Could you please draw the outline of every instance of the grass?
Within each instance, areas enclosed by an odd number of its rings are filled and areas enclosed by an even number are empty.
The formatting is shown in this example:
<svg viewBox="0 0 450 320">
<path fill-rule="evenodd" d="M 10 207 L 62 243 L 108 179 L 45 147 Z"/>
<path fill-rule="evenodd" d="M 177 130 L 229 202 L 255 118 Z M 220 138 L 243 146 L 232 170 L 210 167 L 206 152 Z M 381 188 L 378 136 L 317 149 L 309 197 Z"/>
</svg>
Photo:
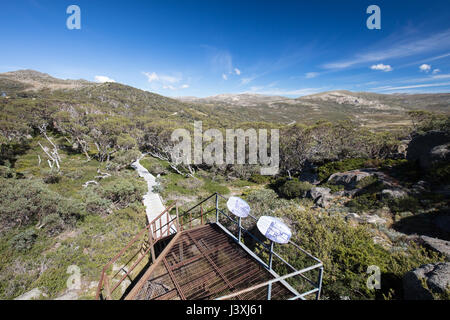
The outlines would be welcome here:
<svg viewBox="0 0 450 320">
<path fill-rule="evenodd" d="M 80 267 L 84 298 L 93 299 L 95 292 L 95 288 L 89 288 L 89 283 L 99 280 L 101 271 L 104 265 L 128 243 L 136 233 L 144 227 L 146 222 L 144 207 L 140 201 L 136 201 L 124 209 L 116 210 L 110 215 L 88 214 L 78 221 L 74 227 L 57 236 L 51 237 L 42 229 L 37 229 L 34 225 L 7 230 L 0 233 L 0 299 L 12 299 L 34 288 L 39 287 L 51 298 L 55 298 L 67 289 L 66 283 L 69 276 L 67 269 L 71 264 Z M 95 160 L 87 162 L 84 156 L 72 153 L 68 150 L 60 150 L 62 168 L 60 181 L 47 186 L 67 198 L 81 199 L 84 190 L 82 186 L 84 182 L 94 179 L 99 168 L 105 173 L 106 165 Z M 37 142 L 46 143 L 43 139 L 37 138 L 30 142 L 30 147 L 24 154 L 19 156 L 12 170 L 18 175 L 28 179 L 42 179 L 50 172 L 45 157 Z M 36 236 L 33 245 L 25 250 L 16 250 L 11 244 L 12 239 L 31 229 Z M 139 183 L 145 184 L 133 170 L 123 170 L 119 172 L 114 172 L 110 178 L 99 180 L 100 185 L 108 185 L 121 178 L 132 179 Z M 62 137 L 51 136 L 54 142 L 64 144 Z M 129 257 L 125 257 L 116 263 L 125 263 Z M 38 154 L 42 160 L 41 165 L 38 164 Z"/>
</svg>

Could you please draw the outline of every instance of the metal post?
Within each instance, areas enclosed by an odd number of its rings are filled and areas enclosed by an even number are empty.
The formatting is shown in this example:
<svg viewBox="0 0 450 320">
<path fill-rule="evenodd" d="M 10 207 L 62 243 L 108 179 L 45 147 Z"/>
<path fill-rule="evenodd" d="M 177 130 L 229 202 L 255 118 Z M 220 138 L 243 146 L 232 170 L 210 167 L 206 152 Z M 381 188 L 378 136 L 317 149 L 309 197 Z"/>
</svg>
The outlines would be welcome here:
<svg viewBox="0 0 450 320">
<path fill-rule="evenodd" d="M 177 232 L 181 232 L 182 230 L 182 226 L 180 222 L 179 215 L 178 207 L 178 203 L 176 201 L 176 222 Z"/>
<path fill-rule="evenodd" d="M 318 289 L 317 293 L 316 294 L 316 300 L 320 300 L 320 297 L 322 285 L 323 274 L 324 268 L 322 267 L 324 266 L 320 267 L 319 272 Z"/>
<path fill-rule="evenodd" d="M 269 270 L 272 270 L 273 252 L 273 247 L 274 245 L 273 241 L 270 240 L 270 245 L 269 262 Z M 268 286 L 268 299 L 266 300 L 271 300 L 271 290 L 272 284 L 271 282 Z"/>
<path fill-rule="evenodd" d="M 219 204 L 218 206 L 219 199 L 217 191 L 216 194 L 216 223 L 219 223 L 219 208 L 218 210 Z"/>
<path fill-rule="evenodd" d="M 239 217 L 238 220 L 238 229 L 239 227 L 238 236 L 238 240 L 240 244 L 241 240 L 241 217 Z"/>
<path fill-rule="evenodd" d="M 203 225 L 203 207 L 202 206 L 200 207 L 201 211 L 201 225 Z"/>
<path fill-rule="evenodd" d="M 151 248 L 151 257 L 152 263 L 154 262 L 156 257 L 155 256 L 154 246 L 153 235 L 152 228 L 150 224 L 149 226 L 149 245 Z"/>
</svg>

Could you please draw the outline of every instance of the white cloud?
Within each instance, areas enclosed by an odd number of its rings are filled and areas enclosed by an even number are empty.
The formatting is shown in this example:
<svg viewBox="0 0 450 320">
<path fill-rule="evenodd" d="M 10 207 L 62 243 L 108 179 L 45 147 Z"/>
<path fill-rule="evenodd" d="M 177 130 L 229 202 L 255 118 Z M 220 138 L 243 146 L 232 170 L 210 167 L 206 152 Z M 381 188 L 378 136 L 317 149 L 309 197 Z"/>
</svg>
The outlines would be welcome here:
<svg viewBox="0 0 450 320">
<path fill-rule="evenodd" d="M 154 71 L 153 73 L 143 72 L 144 75 L 148 78 L 148 82 L 159 81 L 159 77 Z"/>
<path fill-rule="evenodd" d="M 188 84 L 184 84 L 179 88 L 184 89 L 189 88 L 189 85 Z"/>
<path fill-rule="evenodd" d="M 445 79 L 450 78 L 450 74 L 442 74 L 440 75 L 435 75 L 430 78 L 434 79 Z"/>
<path fill-rule="evenodd" d="M 433 70 L 432 74 L 436 74 L 440 72 L 441 72 L 441 70 L 436 68 L 436 69 Z"/>
<path fill-rule="evenodd" d="M 305 77 L 308 79 L 317 77 L 319 74 L 318 72 L 309 72 L 305 74 Z"/>
<path fill-rule="evenodd" d="M 116 81 L 106 76 L 95 76 L 95 81 L 101 83 L 112 82 L 116 82 Z"/>
<path fill-rule="evenodd" d="M 163 89 L 176 90 L 176 88 L 171 85 L 163 85 Z"/>
<path fill-rule="evenodd" d="M 149 83 L 154 82 L 160 82 L 166 84 L 170 83 L 171 84 L 175 83 L 180 82 L 182 78 L 177 76 L 161 75 L 162 74 L 158 75 L 157 73 L 153 72 L 151 73 L 147 72 L 143 72 L 143 73 L 147 78 Z"/>
<path fill-rule="evenodd" d="M 234 70 L 236 74 L 236 75 L 240 75 L 241 73 L 241 71 L 237 68 L 234 69 Z"/>
<path fill-rule="evenodd" d="M 176 83 L 182 80 L 180 79 L 182 78 L 172 76 L 162 75 L 161 74 L 160 78 L 162 82 L 172 83 Z"/>
<path fill-rule="evenodd" d="M 226 74 L 222 74 L 222 78 L 225 80 L 229 79 L 228 78 Z"/>
<path fill-rule="evenodd" d="M 419 67 L 420 71 L 428 73 L 431 69 L 431 65 L 427 64 L 423 64 Z"/>
<path fill-rule="evenodd" d="M 370 68 L 370 69 L 375 70 L 380 70 L 385 72 L 389 72 L 393 70 L 393 69 L 390 65 L 378 64 L 376 65 L 372 65 Z"/>
<path fill-rule="evenodd" d="M 253 81 L 256 77 L 249 77 L 245 78 L 242 78 L 241 80 L 241 84 L 245 85 L 248 84 Z"/>
</svg>

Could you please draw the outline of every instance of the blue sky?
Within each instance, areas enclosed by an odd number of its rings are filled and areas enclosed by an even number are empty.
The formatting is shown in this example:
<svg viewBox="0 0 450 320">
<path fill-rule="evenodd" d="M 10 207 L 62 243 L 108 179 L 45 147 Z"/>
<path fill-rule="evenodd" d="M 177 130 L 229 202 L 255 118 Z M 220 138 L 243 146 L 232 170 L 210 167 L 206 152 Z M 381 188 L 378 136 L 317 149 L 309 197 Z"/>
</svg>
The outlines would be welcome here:
<svg viewBox="0 0 450 320">
<path fill-rule="evenodd" d="M 208 96 L 217 94 L 250 92 L 293 97 L 324 91 L 341 89 L 384 93 L 405 92 L 450 92 L 450 1 L 378 0 L 303 1 L 227 0 L 182 1 L 164 0 L 153 1 L 129 0 L 125 1 L 75 0 L 2 0 L 0 14 L 0 32 L 2 44 L 0 52 L 0 72 L 22 69 L 34 69 L 60 78 L 99 81 L 111 80 L 168 96 Z M 70 30 L 66 28 L 67 7 L 74 4 L 81 8 L 81 30 Z M 381 30 L 370 30 L 366 27 L 367 7 L 374 4 L 381 8 Z"/>
</svg>

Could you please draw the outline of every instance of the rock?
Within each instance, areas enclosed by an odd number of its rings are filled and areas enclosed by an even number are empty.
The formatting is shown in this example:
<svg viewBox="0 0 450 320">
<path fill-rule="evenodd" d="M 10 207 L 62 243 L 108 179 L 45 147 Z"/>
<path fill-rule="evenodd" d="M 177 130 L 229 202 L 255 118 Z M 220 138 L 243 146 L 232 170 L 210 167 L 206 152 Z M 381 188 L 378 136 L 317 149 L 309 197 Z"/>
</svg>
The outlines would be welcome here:
<svg viewBox="0 0 450 320">
<path fill-rule="evenodd" d="M 341 185 L 342 185 L 347 189 L 354 189 L 359 181 L 365 178 L 373 175 L 372 173 L 364 171 L 356 170 L 351 170 L 353 171 L 349 171 L 340 173 L 336 173 L 330 176 L 327 182 L 334 184 Z"/>
<path fill-rule="evenodd" d="M 368 216 L 363 216 L 362 219 L 367 223 L 375 225 L 384 224 L 386 224 L 387 221 L 385 219 L 381 218 L 376 215 L 366 215 Z"/>
<path fill-rule="evenodd" d="M 409 300 L 433 300 L 432 292 L 435 293 L 443 293 L 450 287 L 450 262 L 441 263 L 429 264 L 420 266 L 420 267 L 406 273 L 403 278 L 404 299 Z M 425 281 L 428 289 L 424 287 L 422 281 Z"/>
<path fill-rule="evenodd" d="M 308 193 L 307 195 L 314 200 L 314 203 L 318 206 L 324 208 L 328 207 L 330 205 L 330 201 L 331 201 L 335 198 L 330 194 L 331 190 L 332 189 L 321 187 L 313 187 Z"/>
<path fill-rule="evenodd" d="M 407 159 L 411 161 L 418 161 L 422 169 L 429 170 L 433 166 L 439 163 L 444 163 L 450 161 L 450 134 L 442 131 L 430 131 L 425 134 L 414 137 L 408 145 L 407 155 Z"/>
<path fill-rule="evenodd" d="M 315 204 L 323 208 L 325 208 L 329 206 L 331 201 L 335 198 L 331 195 L 322 195 L 324 196 L 320 196 L 315 202 Z"/>
<path fill-rule="evenodd" d="M 429 192 L 430 188 L 429 183 L 428 183 L 425 181 L 421 180 L 414 184 L 411 188 L 412 193 L 417 194 L 421 194 L 425 192 Z"/>
<path fill-rule="evenodd" d="M 324 196 L 325 195 L 330 195 L 331 189 L 322 187 L 314 187 L 309 191 L 308 196 L 311 198 L 315 201 L 316 200 L 320 197 Z"/>
<path fill-rule="evenodd" d="M 449 259 L 450 259 L 450 242 L 448 241 L 443 240 L 426 236 L 422 235 L 420 238 L 426 246 L 444 255 Z"/>
<path fill-rule="evenodd" d="M 345 218 L 346 221 L 351 221 L 362 222 L 362 220 L 358 214 L 354 213 L 349 213 Z"/>
<path fill-rule="evenodd" d="M 38 288 L 35 288 L 15 298 L 14 300 L 34 300 L 39 299 L 42 297 L 46 297 L 48 296 L 44 293 Z"/>
<path fill-rule="evenodd" d="M 406 191 L 399 189 L 384 189 L 383 191 L 382 189 L 381 195 L 383 199 L 399 199 L 404 198 L 408 196 L 408 194 Z"/>
</svg>

